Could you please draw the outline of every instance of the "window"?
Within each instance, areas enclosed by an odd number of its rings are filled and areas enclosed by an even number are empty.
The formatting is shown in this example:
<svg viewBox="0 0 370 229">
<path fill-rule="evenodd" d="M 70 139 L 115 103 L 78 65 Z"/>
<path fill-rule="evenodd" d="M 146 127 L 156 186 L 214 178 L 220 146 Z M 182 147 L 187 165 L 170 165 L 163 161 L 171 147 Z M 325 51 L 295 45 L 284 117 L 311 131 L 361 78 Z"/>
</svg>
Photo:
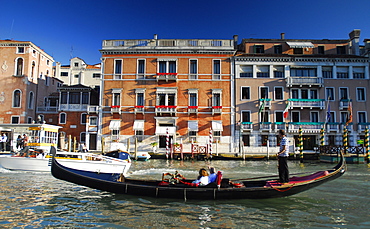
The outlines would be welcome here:
<svg viewBox="0 0 370 229">
<path fill-rule="evenodd" d="M 274 53 L 277 54 L 281 54 L 282 52 L 282 45 L 275 45 L 274 48 Z"/>
<path fill-rule="evenodd" d="M 74 65 L 74 67 L 79 67 L 79 63 L 77 62 L 75 62 Z"/>
<path fill-rule="evenodd" d="M 86 141 L 86 133 L 85 132 L 81 132 L 80 135 L 80 141 L 81 143 L 85 143 Z"/>
<path fill-rule="evenodd" d="M 22 76 L 23 74 L 23 58 L 18 58 L 16 61 L 16 71 L 15 75 L 18 76 Z"/>
<path fill-rule="evenodd" d="M 91 116 L 93 117 L 89 117 L 89 125 L 92 126 L 97 126 L 98 122 L 98 118 L 95 116 Z"/>
<path fill-rule="evenodd" d="M 269 88 L 267 87 L 260 87 L 260 98 L 263 99 L 267 99 L 269 98 L 268 93 L 269 95 Z"/>
<path fill-rule="evenodd" d="M 218 106 L 222 106 L 221 103 L 221 93 L 219 92 L 212 92 L 212 106 L 216 107 Z"/>
<path fill-rule="evenodd" d="M 75 78 L 79 78 L 79 74 L 75 74 L 74 77 Z"/>
<path fill-rule="evenodd" d="M 273 66 L 273 70 L 274 78 L 284 78 L 285 74 L 284 73 L 284 66 Z"/>
<path fill-rule="evenodd" d="M 323 66 L 322 69 L 322 74 L 323 78 L 325 78 L 329 79 L 333 78 L 332 69 L 332 67 Z"/>
<path fill-rule="evenodd" d="M 18 116 L 12 116 L 11 119 L 11 123 L 14 124 L 19 124 L 20 120 L 20 117 Z"/>
<path fill-rule="evenodd" d="M 35 70 L 35 67 L 36 65 L 34 61 L 33 60 L 31 68 L 31 72 L 30 76 L 31 74 L 31 79 L 33 79 Z"/>
<path fill-rule="evenodd" d="M 142 79 L 145 78 L 145 60 L 138 60 L 137 71 L 137 77 L 138 79 Z"/>
<path fill-rule="evenodd" d="M 366 123 L 367 121 L 366 116 L 366 112 L 364 112 L 360 111 L 359 113 L 358 111 L 358 123 Z"/>
<path fill-rule="evenodd" d="M 197 97 L 198 97 L 197 94 L 198 93 L 192 92 L 190 93 L 189 94 L 189 106 L 198 106 Z"/>
<path fill-rule="evenodd" d="M 115 92 L 113 93 L 112 102 L 112 106 L 120 106 L 120 97 L 121 93 Z"/>
<path fill-rule="evenodd" d="M 348 113 L 347 111 L 343 112 L 340 112 L 340 122 L 342 123 L 346 123 L 348 119 L 349 118 L 347 118 L 349 114 Z"/>
<path fill-rule="evenodd" d="M 250 135 L 242 135 L 242 140 L 244 144 L 244 146 L 250 146 Z"/>
<path fill-rule="evenodd" d="M 257 66 L 257 78 L 268 78 L 270 77 L 269 72 L 269 66 Z"/>
<path fill-rule="evenodd" d="M 89 104 L 89 92 L 83 92 L 82 95 L 82 104 Z"/>
<path fill-rule="evenodd" d="M 241 87 L 241 100 L 250 100 L 250 87 Z"/>
<path fill-rule="evenodd" d="M 349 78 L 348 67 L 337 67 L 337 78 L 343 79 L 347 79 Z"/>
<path fill-rule="evenodd" d="M 346 50 L 345 46 L 337 46 L 337 54 L 346 54 Z"/>
<path fill-rule="evenodd" d="M 240 72 L 240 77 L 247 78 L 253 78 L 253 66 L 240 66 L 239 70 Z"/>
<path fill-rule="evenodd" d="M 198 65 L 197 60 L 190 60 L 189 79 L 193 79 L 192 80 L 199 78 L 197 77 L 198 71 Z"/>
<path fill-rule="evenodd" d="M 59 118 L 59 124 L 66 124 L 67 114 L 65 113 L 60 113 Z"/>
<path fill-rule="evenodd" d="M 61 92 L 61 104 L 67 104 L 68 98 L 68 93 L 66 92 Z"/>
<path fill-rule="evenodd" d="M 254 53 L 264 53 L 264 45 L 254 45 Z"/>
<path fill-rule="evenodd" d="M 241 118 L 241 122 L 249 122 L 251 121 L 250 116 L 251 116 L 251 112 L 249 111 L 242 111 Z"/>
<path fill-rule="evenodd" d="M 213 60 L 213 79 L 216 80 L 220 80 L 221 78 L 221 61 L 219 60 Z"/>
<path fill-rule="evenodd" d="M 292 111 L 291 114 L 292 118 L 292 122 L 300 122 L 300 112 L 298 112 Z"/>
<path fill-rule="evenodd" d="M 64 76 L 68 77 L 69 73 L 68 75 L 68 72 L 62 72 L 61 71 L 60 76 Z"/>
<path fill-rule="evenodd" d="M 315 111 L 316 112 L 311 112 L 310 115 L 310 121 L 313 122 L 319 122 L 319 113 Z"/>
<path fill-rule="evenodd" d="M 144 106 L 144 93 L 142 92 L 138 92 L 140 93 L 136 93 L 136 106 Z"/>
<path fill-rule="evenodd" d="M 25 48 L 23 47 L 17 47 L 17 54 L 24 54 L 25 52 Z"/>
<path fill-rule="evenodd" d="M 70 92 L 69 95 L 69 104 L 80 104 L 80 100 L 81 100 L 80 96 L 80 92 Z"/>
<path fill-rule="evenodd" d="M 291 68 L 290 72 L 291 76 L 296 77 L 315 77 L 317 76 L 316 71 L 317 73 L 317 69 L 315 68 Z"/>
<path fill-rule="evenodd" d="M 365 79 L 365 68 L 363 67 L 353 67 L 353 78 L 356 79 Z"/>
<path fill-rule="evenodd" d="M 21 91 L 17 89 L 17 91 L 16 89 L 13 93 L 13 107 L 16 108 L 20 108 L 21 106 Z"/>
<path fill-rule="evenodd" d="M 161 73 L 175 73 L 177 72 L 176 67 L 176 61 L 174 60 L 158 60 L 159 70 L 158 72 Z"/>
<path fill-rule="evenodd" d="M 347 100 L 348 98 L 348 88 L 339 88 L 339 94 L 340 100 Z"/>
<path fill-rule="evenodd" d="M 357 88 L 357 101 L 362 102 L 366 101 L 366 89 L 364 88 Z"/>
<path fill-rule="evenodd" d="M 310 91 L 310 95 L 309 99 L 318 99 L 318 90 L 314 89 L 310 89 L 309 93 Z"/>
<path fill-rule="evenodd" d="M 28 104 L 28 109 L 33 109 L 34 103 L 34 94 L 32 91 L 29 93 Z"/>
<path fill-rule="evenodd" d="M 325 46 L 318 46 L 318 54 L 325 54 Z"/>
<path fill-rule="evenodd" d="M 299 90 L 297 89 L 291 89 L 291 98 L 294 99 L 299 99 Z"/>
<path fill-rule="evenodd" d="M 269 122 L 269 112 L 267 111 L 263 111 L 265 112 L 261 112 L 260 115 L 260 122 L 264 123 L 265 122 Z"/>
<path fill-rule="evenodd" d="M 86 124 L 87 122 L 87 114 L 86 113 L 82 113 L 81 116 L 81 124 Z"/>
<path fill-rule="evenodd" d="M 335 99 L 334 92 L 334 88 L 327 88 L 325 89 L 326 91 L 326 99 L 328 99 L 330 101 L 334 101 Z"/>
<path fill-rule="evenodd" d="M 283 100 L 283 87 L 275 87 L 275 94 L 274 92 L 275 96 L 275 100 Z"/>
<path fill-rule="evenodd" d="M 284 122 L 283 113 L 284 112 L 275 112 L 275 122 Z"/>
<path fill-rule="evenodd" d="M 93 76 L 91 77 L 96 78 L 101 78 L 101 74 L 99 73 L 93 73 Z"/>
<path fill-rule="evenodd" d="M 293 48 L 293 54 L 303 54 L 303 48 Z"/>
<path fill-rule="evenodd" d="M 173 106 L 177 105 L 175 103 L 175 94 L 170 94 L 172 93 L 166 94 L 161 94 L 163 93 L 159 94 L 158 95 L 158 105 L 161 106 Z"/>
<path fill-rule="evenodd" d="M 114 79 L 121 79 L 122 77 L 122 60 L 115 60 L 114 63 Z"/>
</svg>

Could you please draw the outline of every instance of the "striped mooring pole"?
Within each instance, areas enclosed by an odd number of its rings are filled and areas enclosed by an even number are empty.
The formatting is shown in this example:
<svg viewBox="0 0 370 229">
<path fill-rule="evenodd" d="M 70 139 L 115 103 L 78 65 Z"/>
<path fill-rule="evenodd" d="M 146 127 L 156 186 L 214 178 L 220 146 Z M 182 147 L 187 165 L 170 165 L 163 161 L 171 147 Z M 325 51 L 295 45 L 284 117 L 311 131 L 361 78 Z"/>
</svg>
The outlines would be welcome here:
<svg viewBox="0 0 370 229">
<path fill-rule="evenodd" d="M 168 128 L 166 128 L 166 159 L 168 159 L 169 155 L 169 135 Z"/>
<path fill-rule="evenodd" d="M 209 135 L 209 154 L 212 158 L 212 152 L 213 154 L 212 150 L 213 136 L 212 128 L 210 128 Z"/>
<path fill-rule="evenodd" d="M 300 161 L 303 162 L 303 136 L 302 129 L 303 128 L 299 127 L 299 147 L 300 157 Z"/>
<path fill-rule="evenodd" d="M 323 126 L 320 131 L 320 145 L 323 146 L 325 145 L 325 131 Z"/>
<path fill-rule="evenodd" d="M 369 134 L 369 130 L 367 126 L 366 125 L 365 132 L 365 146 L 367 158 L 368 163 L 370 163 L 370 147 L 369 143 L 370 139 Z"/>
<path fill-rule="evenodd" d="M 347 151 L 348 145 L 348 131 L 346 126 L 344 126 L 343 131 L 343 143 L 344 153 L 348 152 Z"/>
</svg>

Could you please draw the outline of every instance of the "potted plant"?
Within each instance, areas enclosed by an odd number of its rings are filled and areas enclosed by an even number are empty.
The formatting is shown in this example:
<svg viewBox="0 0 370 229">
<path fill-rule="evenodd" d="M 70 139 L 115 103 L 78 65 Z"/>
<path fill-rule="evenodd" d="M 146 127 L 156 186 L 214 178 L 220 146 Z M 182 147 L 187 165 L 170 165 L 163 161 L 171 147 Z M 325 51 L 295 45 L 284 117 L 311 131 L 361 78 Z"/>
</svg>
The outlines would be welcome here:
<svg viewBox="0 0 370 229">
<path fill-rule="evenodd" d="M 158 142 L 153 142 L 149 144 L 153 147 L 152 148 L 154 153 L 155 153 L 157 148 Z"/>
</svg>

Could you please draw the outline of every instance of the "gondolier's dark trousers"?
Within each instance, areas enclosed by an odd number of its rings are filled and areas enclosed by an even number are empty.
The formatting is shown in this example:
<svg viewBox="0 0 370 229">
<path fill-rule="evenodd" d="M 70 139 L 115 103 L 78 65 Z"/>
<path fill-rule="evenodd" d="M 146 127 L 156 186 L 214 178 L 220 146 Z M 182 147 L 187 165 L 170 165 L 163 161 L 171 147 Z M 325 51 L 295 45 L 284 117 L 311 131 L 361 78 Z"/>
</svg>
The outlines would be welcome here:
<svg viewBox="0 0 370 229">
<path fill-rule="evenodd" d="M 289 181 L 289 173 L 287 161 L 288 161 L 288 157 L 278 157 L 278 164 L 279 178 L 281 183 L 288 183 Z"/>
</svg>

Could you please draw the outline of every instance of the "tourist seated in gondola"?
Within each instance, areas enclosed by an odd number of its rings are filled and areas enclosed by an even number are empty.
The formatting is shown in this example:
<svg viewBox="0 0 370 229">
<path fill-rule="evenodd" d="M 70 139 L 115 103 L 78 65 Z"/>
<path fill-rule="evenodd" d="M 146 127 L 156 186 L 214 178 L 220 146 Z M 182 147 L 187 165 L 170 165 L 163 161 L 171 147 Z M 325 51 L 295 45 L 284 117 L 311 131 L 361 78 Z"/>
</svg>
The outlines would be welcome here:
<svg viewBox="0 0 370 229">
<path fill-rule="evenodd" d="M 199 170 L 199 175 L 196 181 L 191 182 L 200 186 L 204 186 L 209 184 L 210 183 L 209 176 L 209 175 L 206 169 L 203 168 Z"/>
<path fill-rule="evenodd" d="M 213 167 L 209 167 L 209 173 L 210 171 L 209 178 L 209 183 L 211 183 L 216 182 L 217 178 L 217 173 L 215 172 L 215 168 Z"/>
</svg>

